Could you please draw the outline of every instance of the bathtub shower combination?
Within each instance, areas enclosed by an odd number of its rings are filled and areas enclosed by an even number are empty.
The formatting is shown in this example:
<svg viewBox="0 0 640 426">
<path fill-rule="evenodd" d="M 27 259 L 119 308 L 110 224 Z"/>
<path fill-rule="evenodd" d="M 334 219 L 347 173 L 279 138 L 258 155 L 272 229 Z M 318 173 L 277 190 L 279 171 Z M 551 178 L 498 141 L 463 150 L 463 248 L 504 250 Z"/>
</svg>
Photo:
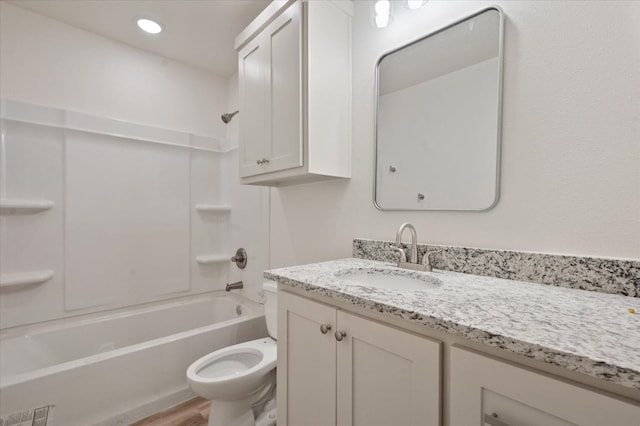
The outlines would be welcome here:
<svg viewBox="0 0 640 426">
<path fill-rule="evenodd" d="M 0 426 L 12 425 L 17 416 L 35 416 L 55 425 L 125 424 L 195 396 L 188 388 L 185 372 L 193 361 L 222 347 L 267 336 L 262 305 L 223 290 L 231 267 L 230 237 L 233 217 L 228 177 L 235 151 L 229 141 L 10 100 L 0 100 L 1 126 L 0 165 Z M 250 284 L 252 277 L 245 272 L 242 278 Z"/>
<path fill-rule="evenodd" d="M 31 408 L 53 406 L 53 418 L 56 425 L 125 424 L 139 412 L 154 412 L 154 405 L 161 407 L 182 401 L 191 396 L 185 377 L 186 370 L 193 361 L 206 354 L 229 345 L 267 336 L 262 305 L 232 294 L 213 293 L 208 295 L 192 296 L 176 301 L 158 303 L 114 313 L 73 318 L 50 322 L 45 325 L 17 327 L 0 335 L 1 356 L 0 361 L 0 405 L 4 415 Z M 5 407 L 14 409 L 4 414 Z"/>
</svg>

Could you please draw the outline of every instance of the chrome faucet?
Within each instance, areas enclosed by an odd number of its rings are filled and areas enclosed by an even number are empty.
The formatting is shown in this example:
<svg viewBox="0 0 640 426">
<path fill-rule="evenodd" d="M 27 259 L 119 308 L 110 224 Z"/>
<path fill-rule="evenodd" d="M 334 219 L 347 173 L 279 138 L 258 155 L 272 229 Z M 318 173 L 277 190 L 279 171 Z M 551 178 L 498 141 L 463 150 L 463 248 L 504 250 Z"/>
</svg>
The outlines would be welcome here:
<svg viewBox="0 0 640 426">
<path fill-rule="evenodd" d="M 399 228 L 397 232 L 395 246 L 391 248 L 400 254 L 397 266 L 403 268 L 422 271 L 432 271 L 432 267 L 429 256 L 442 250 L 438 250 L 430 252 L 426 252 L 422 259 L 422 263 L 418 263 L 418 254 L 417 233 L 414 227 L 409 223 L 403 223 Z M 411 236 L 410 258 L 407 262 L 406 254 L 402 247 L 402 235 L 405 229 L 409 229 Z"/>
<path fill-rule="evenodd" d="M 411 240 L 410 259 L 408 263 L 417 264 L 417 233 L 414 227 L 409 223 L 403 223 L 399 228 L 396 235 L 396 247 L 401 249 L 402 239 L 402 235 L 404 230 L 408 228 L 411 234 Z M 405 257 L 405 263 L 406 261 L 406 255 Z"/>
</svg>

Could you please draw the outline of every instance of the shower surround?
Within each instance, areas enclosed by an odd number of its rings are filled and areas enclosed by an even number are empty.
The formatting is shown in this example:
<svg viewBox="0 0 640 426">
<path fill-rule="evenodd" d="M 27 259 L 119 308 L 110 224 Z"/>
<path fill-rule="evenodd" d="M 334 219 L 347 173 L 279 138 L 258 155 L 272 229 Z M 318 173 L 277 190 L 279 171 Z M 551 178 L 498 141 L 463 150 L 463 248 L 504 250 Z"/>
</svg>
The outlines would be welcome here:
<svg viewBox="0 0 640 426">
<path fill-rule="evenodd" d="M 1 272 L 0 325 L 4 328 L 202 292 L 223 289 L 229 270 L 231 205 L 227 186 L 231 148 L 224 139 L 216 139 L 4 99 L 2 103 L 2 144 L 0 201 L 3 207 L 0 219 L 1 245 Z"/>
</svg>

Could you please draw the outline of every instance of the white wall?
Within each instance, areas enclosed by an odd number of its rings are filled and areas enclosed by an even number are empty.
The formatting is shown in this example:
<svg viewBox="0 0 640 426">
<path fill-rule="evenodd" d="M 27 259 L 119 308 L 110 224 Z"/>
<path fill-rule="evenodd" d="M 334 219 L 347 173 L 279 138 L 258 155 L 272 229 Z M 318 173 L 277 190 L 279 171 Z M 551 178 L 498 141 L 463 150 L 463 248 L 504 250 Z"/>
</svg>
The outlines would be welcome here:
<svg viewBox="0 0 640 426">
<path fill-rule="evenodd" d="M 224 136 L 225 127 L 217 115 L 226 108 L 226 79 L 129 46 L 27 11 L 2 1 L 0 5 L 0 67 L 0 97 L 82 112 L 95 115 L 208 136 Z"/>
<path fill-rule="evenodd" d="M 225 157 L 224 186 L 233 207 L 231 214 L 231 236 L 230 247 L 232 252 L 242 246 L 248 253 L 248 261 L 245 269 L 241 270 L 232 264 L 229 274 L 229 282 L 242 280 L 244 284 L 243 295 L 257 301 L 262 301 L 261 293 L 264 280 L 263 271 L 269 268 L 269 188 L 247 185 L 239 185 L 239 164 L 238 151 L 234 150 L 231 154 Z M 228 104 L 227 111 L 232 112 L 238 109 L 239 105 L 238 94 L 238 75 L 236 74 L 228 80 Z M 239 134 L 239 123 L 243 118 L 242 111 L 227 124 L 227 138 L 232 146 L 237 146 Z"/>
<path fill-rule="evenodd" d="M 640 2 L 480 1 L 431 1 L 414 13 L 396 3 L 394 20 L 389 28 L 378 30 L 371 25 L 372 1 L 356 1 L 353 25 L 353 160 L 351 180 L 273 189 L 271 207 L 271 267 L 350 256 L 352 239 L 358 237 L 392 240 L 401 222 L 408 221 L 416 225 L 420 242 L 489 248 L 640 259 L 640 25 Z M 378 212 L 372 204 L 374 141 L 374 66 L 380 55 L 492 4 L 500 4 L 506 15 L 503 115 L 501 197 L 496 207 L 487 212 Z"/>
</svg>

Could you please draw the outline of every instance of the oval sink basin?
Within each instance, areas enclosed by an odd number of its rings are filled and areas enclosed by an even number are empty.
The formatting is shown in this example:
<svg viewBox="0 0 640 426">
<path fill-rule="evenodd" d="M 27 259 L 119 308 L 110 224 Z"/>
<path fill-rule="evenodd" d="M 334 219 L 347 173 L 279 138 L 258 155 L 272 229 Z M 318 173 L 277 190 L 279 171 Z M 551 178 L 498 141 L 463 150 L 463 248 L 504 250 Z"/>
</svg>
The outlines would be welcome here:
<svg viewBox="0 0 640 426">
<path fill-rule="evenodd" d="M 351 268 L 338 271 L 334 273 L 335 277 L 340 279 L 347 284 L 359 285 L 383 289 L 408 291 L 427 290 L 441 286 L 443 282 L 437 278 L 426 273 L 396 268 Z"/>
</svg>

